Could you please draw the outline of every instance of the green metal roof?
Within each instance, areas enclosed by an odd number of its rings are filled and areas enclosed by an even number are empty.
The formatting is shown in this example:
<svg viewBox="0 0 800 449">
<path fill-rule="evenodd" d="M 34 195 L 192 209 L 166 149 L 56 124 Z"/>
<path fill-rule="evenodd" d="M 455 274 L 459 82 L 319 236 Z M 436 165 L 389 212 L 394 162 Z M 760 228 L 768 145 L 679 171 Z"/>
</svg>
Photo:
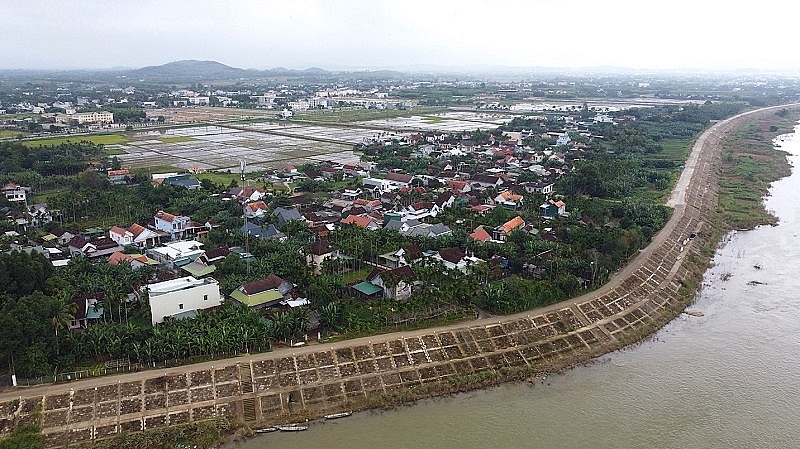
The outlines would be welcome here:
<svg viewBox="0 0 800 449">
<path fill-rule="evenodd" d="M 86 312 L 86 318 L 89 319 L 97 319 L 102 318 L 104 310 L 102 306 L 99 304 L 97 304 L 93 306 L 89 306 Z"/>
<path fill-rule="evenodd" d="M 275 303 L 279 301 L 284 297 L 277 289 L 268 290 L 252 295 L 247 295 L 239 289 L 237 289 L 229 295 L 233 299 L 249 307 L 264 305 L 272 305 L 270 303 Z"/>
<path fill-rule="evenodd" d="M 203 277 L 212 273 L 216 271 L 216 266 L 212 265 L 207 266 L 203 264 L 199 263 L 191 263 L 181 267 L 181 269 L 192 275 L 197 278 Z"/>
<path fill-rule="evenodd" d="M 364 281 L 360 283 L 352 286 L 354 289 L 368 296 L 375 294 L 382 291 L 382 288 L 371 283 L 367 281 Z"/>
</svg>

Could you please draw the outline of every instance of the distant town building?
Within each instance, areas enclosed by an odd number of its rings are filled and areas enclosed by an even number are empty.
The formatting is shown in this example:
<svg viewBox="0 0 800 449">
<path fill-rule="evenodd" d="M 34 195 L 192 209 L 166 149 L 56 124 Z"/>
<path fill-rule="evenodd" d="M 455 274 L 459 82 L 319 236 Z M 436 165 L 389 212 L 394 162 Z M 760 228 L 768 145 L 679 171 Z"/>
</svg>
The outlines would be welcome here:
<svg viewBox="0 0 800 449">
<path fill-rule="evenodd" d="M 113 113 L 105 111 L 94 111 L 92 112 L 70 114 L 60 114 L 56 116 L 56 121 L 60 123 L 68 123 L 74 119 L 79 124 L 101 123 L 99 124 L 114 123 L 114 118 Z"/>
</svg>

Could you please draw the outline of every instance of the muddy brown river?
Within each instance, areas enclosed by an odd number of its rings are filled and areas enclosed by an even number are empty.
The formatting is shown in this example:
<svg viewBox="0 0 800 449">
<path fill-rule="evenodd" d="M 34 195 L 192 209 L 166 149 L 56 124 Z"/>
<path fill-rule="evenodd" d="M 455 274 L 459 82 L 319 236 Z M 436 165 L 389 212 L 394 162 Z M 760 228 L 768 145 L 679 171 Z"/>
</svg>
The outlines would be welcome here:
<svg viewBox="0 0 800 449">
<path fill-rule="evenodd" d="M 387 411 L 362 412 L 341 420 L 309 423 L 308 432 L 272 433 L 231 445 L 225 449 L 302 449 L 445 448 L 791 448 L 800 447 L 800 196 L 800 173 L 796 169 L 791 176 L 774 183 L 765 206 L 779 217 L 779 225 L 730 234 L 714 258 L 712 268 L 705 274 L 704 286 L 690 309 L 701 311 L 703 316 L 681 315 L 644 343 L 607 355 L 561 374 L 538 380 L 535 385 L 518 382 L 449 397 L 426 400 Z M 781 147 L 793 155 L 789 158 L 795 167 L 800 166 L 800 130 L 782 138 Z"/>
</svg>

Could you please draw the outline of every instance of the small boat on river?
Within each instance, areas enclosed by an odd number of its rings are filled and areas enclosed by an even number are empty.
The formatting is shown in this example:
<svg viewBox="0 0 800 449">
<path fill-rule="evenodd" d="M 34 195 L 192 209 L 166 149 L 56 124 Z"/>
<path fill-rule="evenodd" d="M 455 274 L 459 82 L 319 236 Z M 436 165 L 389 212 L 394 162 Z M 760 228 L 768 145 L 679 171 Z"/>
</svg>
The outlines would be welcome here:
<svg viewBox="0 0 800 449">
<path fill-rule="evenodd" d="M 340 413 L 336 413 L 332 414 L 324 415 L 324 418 L 327 420 L 337 419 L 351 416 L 353 412 L 342 412 Z"/>
<path fill-rule="evenodd" d="M 269 433 L 274 432 L 280 430 L 276 427 L 273 426 L 269 427 L 260 429 L 256 429 L 255 428 L 254 433 L 259 434 Z"/>
<path fill-rule="evenodd" d="M 299 431 L 304 431 L 308 429 L 308 427 L 307 426 L 303 426 L 296 424 L 291 424 L 289 425 L 284 425 L 274 426 L 278 429 L 277 430 L 290 432 Z"/>
</svg>

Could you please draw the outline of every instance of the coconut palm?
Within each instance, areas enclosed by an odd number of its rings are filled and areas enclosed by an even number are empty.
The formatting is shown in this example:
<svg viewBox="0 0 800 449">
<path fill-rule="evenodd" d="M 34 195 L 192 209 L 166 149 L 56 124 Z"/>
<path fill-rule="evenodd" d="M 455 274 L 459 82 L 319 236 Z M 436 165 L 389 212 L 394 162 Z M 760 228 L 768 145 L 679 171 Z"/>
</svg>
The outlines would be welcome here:
<svg viewBox="0 0 800 449">
<path fill-rule="evenodd" d="M 67 301 L 63 296 L 58 298 L 54 298 L 52 303 L 51 320 L 56 336 L 58 336 L 58 331 L 67 327 L 74 318 L 75 313 L 77 313 L 77 307 L 76 303 Z"/>
</svg>

